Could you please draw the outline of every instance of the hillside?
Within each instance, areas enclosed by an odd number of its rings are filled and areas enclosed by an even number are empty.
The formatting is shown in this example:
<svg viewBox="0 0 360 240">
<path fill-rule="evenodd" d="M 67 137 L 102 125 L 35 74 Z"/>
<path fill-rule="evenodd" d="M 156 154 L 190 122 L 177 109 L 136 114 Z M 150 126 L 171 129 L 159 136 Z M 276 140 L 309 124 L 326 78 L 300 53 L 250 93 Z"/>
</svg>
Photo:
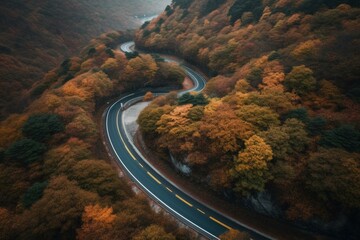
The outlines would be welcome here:
<svg viewBox="0 0 360 240">
<path fill-rule="evenodd" d="M 142 0 L 127 1 L 121 0 L 107 0 L 103 1 L 87 0 L 71 1 L 49 0 L 27 1 L 16 0 L 12 1 L 1 1 L 0 7 L 0 120 L 10 112 L 17 112 L 27 105 L 27 92 L 36 81 L 42 79 L 43 74 L 80 50 L 91 39 L 109 30 L 120 30 L 133 29 L 139 26 L 141 22 L 133 16 L 154 14 L 161 12 L 170 1 Z"/>
<path fill-rule="evenodd" d="M 194 239 L 192 233 L 183 228 L 179 228 L 178 224 L 161 211 L 153 211 L 146 196 L 140 192 L 135 193 L 125 177 L 120 177 L 119 169 L 110 164 L 100 136 L 102 107 L 106 102 L 126 92 L 146 86 L 151 87 L 173 86 L 179 88 L 184 78 L 182 70 L 174 64 L 156 61 L 151 55 L 127 56 L 118 49 L 112 49 L 130 37 L 123 32 L 111 32 L 93 40 L 77 56 L 73 56 L 56 68 L 47 73 L 42 82 L 47 85 L 46 90 L 37 97 L 23 113 L 11 115 L 0 123 L 0 236 L 1 240 L 28 239 L 135 239 L 153 239 L 147 237 L 156 236 L 160 239 Z"/>
<path fill-rule="evenodd" d="M 204 93 L 199 95 L 186 94 L 174 102 L 167 102 L 161 97 L 144 110 L 139 119 L 141 130 L 150 147 L 166 161 L 169 152 L 179 161 L 191 168 L 191 173 L 188 178 L 226 198 L 231 202 L 249 207 L 268 215 L 290 221 L 299 226 L 340 238 L 357 239 L 360 234 L 356 226 L 360 223 L 360 189 L 358 185 L 360 178 L 360 67 L 360 10 L 359 1 L 345 0 L 320 1 L 270 0 L 174 0 L 158 18 L 144 24 L 136 34 L 136 44 L 140 49 L 178 54 L 199 67 L 211 76 Z M 267 208 L 255 203 L 265 201 Z M 149 128 L 149 122 L 156 124 Z"/>
</svg>

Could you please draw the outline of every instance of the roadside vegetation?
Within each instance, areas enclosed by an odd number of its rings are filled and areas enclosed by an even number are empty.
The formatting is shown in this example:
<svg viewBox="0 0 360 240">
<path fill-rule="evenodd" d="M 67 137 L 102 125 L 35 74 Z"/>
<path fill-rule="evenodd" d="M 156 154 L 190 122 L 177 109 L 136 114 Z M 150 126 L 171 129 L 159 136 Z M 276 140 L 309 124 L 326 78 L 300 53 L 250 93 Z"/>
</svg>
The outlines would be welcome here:
<svg viewBox="0 0 360 240">
<path fill-rule="evenodd" d="M 63 59 L 76 55 L 93 38 L 107 31 L 133 29 L 138 27 L 141 23 L 135 16 L 144 16 L 144 14 L 155 14 L 162 11 L 170 0 L 159 1 L 155 0 L 104 0 L 100 2 L 95 0 L 66 0 L 31 1 L 14 0 L 10 1 L 2 1 L 0 8 L 0 22 L 1 27 L 0 38 L 0 120 L 5 119 L 9 114 L 22 112 L 28 104 L 32 102 L 34 96 L 39 96 L 49 85 L 39 83 L 45 73 L 59 65 Z"/>
<path fill-rule="evenodd" d="M 162 212 L 157 213 L 150 207 L 148 199 L 144 194 L 135 194 L 124 178 L 120 178 L 114 166 L 102 158 L 107 155 L 101 153 L 100 127 L 95 118 L 96 111 L 110 99 L 140 87 L 156 87 L 167 86 L 180 87 L 184 77 L 182 70 L 175 65 L 155 61 L 151 55 L 140 55 L 130 59 L 126 58 L 125 54 L 112 48 L 128 37 L 120 32 L 111 32 L 93 40 L 79 55 L 65 60 L 59 67 L 48 72 L 42 82 L 48 86 L 29 106 L 24 113 L 11 115 L 0 124 L 0 238 L 5 239 L 155 239 L 192 239 L 196 237 L 184 228 L 179 228 L 177 223 Z"/>
<path fill-rule="evenodd" d="M 211 76 L 203 94 L 189 94 L 178 99 L 173 95 L 158 97 L 141 113 L 138 121 L 145 140 L 151 142 L 149 146 L 167 161 L 169 152 L 179 161 L 191 167 L 191 174 L 187 177 L 238 204 L 248 203 L 247 199 L 256 199 L 261 193 L 270 196 L 272 206 L 281 211 L 273 215 L 317 231 L 322 231 L 340 237 L 345 233 L 355 239 L 359 232 L 357 226 L 360 221 L 360 136 L 359 71 L 360 61 L 359 50 L 360 10 L 358 1 L 295 1 L 291 0 L 259 1 L 174 0 L 164 13 L 138 31 L 136 37 L 136 45 L 146 50 L 176 53 L 200 67 Z"/>
</svg>

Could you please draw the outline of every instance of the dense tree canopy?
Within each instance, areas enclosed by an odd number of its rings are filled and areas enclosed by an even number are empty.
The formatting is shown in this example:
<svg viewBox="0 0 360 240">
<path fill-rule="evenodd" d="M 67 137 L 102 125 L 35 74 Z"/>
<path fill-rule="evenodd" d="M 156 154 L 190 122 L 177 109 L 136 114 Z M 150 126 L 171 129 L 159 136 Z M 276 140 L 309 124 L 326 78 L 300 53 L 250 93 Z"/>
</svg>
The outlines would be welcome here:
<svg viewBox="0 0 360 240">
<path fill-rule="evenodd" d="M 6 155 L 11 159 L 19 162 L 23 164 L 29 164 L 34 162 L 40 159 L 42 155 L 46 150 L 46 149 L 45 145 L 30 139 L 22 139 L 12 144 L 6 151 Z"/>
<path fill-rule="evenodd" d="M 56 133 L 58 133 L 64 130 L 64 125 L 58 115 L 50 114 L 37 114 L 29 117 L 29 118 L 25 123 L 22 130 L 24 135 L 25 136 L 32 139 L 36 141 L 42 142 L 47 140 L 51 137 L 50 136 Z"/>
<path fill-rule="evenodd" d="M 108 48 L 117 46 L 123 33 L 111 32 L 93 40 L 78 57 L 69 58 L 57 69 L 52 70 L 44 79 L 49 89 L 41 93 L 35 101 L 31 103 L 24 114 L 14 114 L 2 122 L 0 126 L 0 198 L 0 238 L 14 239 L 131 239 L 142 232 L 151 236 L 152 230 L 144 231 L 153 223 L 156 227 L 155 232 L 174 239 L 174 235 L 186 236 L 186 230 L 180 231 L 175 223 L 161 213 L 156 213 L 151 209 L 147 200 L 134 194 L 127 183 L 109 163 L 98 158 L 104 155 L 99 148 L 99 127 L 95 114 L 106 99 L 130 90 L 133 85 L 127 81 L 133 80 L 141 87 L 165 86 L 169 83 L 177 87 L 184 76 L 177 66 L 163 62 L 159 65 L 151 55 L 140 55 L 128 61 L 124 53 Z M 164 101 L 176 102 L 177 94 L 173 93 L 163 98 Z M 161 231 L 170 225 L 173 234 Z M 166 113 L 174 108 L 163 104 Z M 156 76 L 165 76 L 164 81 L 158 80 L 154 81 Z"/>
<path fill-rule="evenodd" d="M 352 222 L 359 222 L 359 207 L 353 203 L 357 193 L 347 175 L 356 180 L 356 161 L 359 148 L 359 137 L 360 107 L 356 95 L 359 88 L 358 78 L 359 54 L 354 49 L 359 49 L 359 4 L 354 1 L 310 1 L 278 0 L 272 1 L 232 0 L 217 1 L 207 0 L 177 1 L 163 14 L 138 31 L 135 39 L 137 46 L 150 51 L 170 52 L 181 56 L 199 67 L 210 76 L 205 91 L 207 101 L 200 105 L 195 102 L 196 94 L 183 94 L 175 103 L 163 97 L 154 100 L 157 104 L 145 109 L 144 113 L 154 112 L 157 125 L 147 125 L 155 134 L 145 136 L 146 142 L 159 142 L 159 146 L 150 146 L 164 160 L 169 153 L 191 169 L 190 179 L 240 204 L 244 202 L 244 195 L 253 200 L 258 200 L 263 190 L 279 208 L 282 216 L 292 220 L 298 220 L 314 230 L 325 229 L 328 223 L 339 221 L 341 215 L 348 219 L 332 231 L 339 233 L 353 229 L 352 236 L 358 236 Z M 159 113 L 164 105 L 171 105 L 169 112 Z M 344 198 L 339 197 L 341 185 L 344 190 Z M 246 205 L 259 209 L 250 200 Z M 329 158 L 334 152 L 334 160 Z"/>
</svg>

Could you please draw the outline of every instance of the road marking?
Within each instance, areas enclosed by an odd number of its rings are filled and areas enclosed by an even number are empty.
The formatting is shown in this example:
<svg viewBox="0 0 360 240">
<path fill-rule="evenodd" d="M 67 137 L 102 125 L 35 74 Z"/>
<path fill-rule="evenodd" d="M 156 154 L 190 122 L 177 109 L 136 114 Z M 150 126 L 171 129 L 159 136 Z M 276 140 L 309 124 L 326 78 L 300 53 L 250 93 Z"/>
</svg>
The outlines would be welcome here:
<svg viewBox="0 0 360 240">
<path fill-rule="evenodd" d="M 146 173 L 151 177 L 159 184 L 161 184 L 161 182 L 154 176 L 149 172 Z"/>
<path fill-rule="evenodd" d="M 197 211 L 198 211 L 205 215 L 205 212 L 198 208 L 197 207 Z"/>
<path fill-rule="evenodd" d="M 139 162 L 139 165 L 143 168 L 145 167 Z"/>
<path fill-rule="evenodd" d="M 229 230 L 233 229 L 229 226 L 223 223 L 216 219 L 211 216 L 209 218 L 220 225 L 228 229 Z"/>
<path fill-rule="evenodd" d="M 136 159 L 132 153 L 131 153 L 129 149 L 125 143 L 125 142 L 122 137 L 119 127 L 119 115 L 120 109 L 117 113 L 116 120 L 116 124 L 118 133 L 123 143 L 123 144 L 130 155 L 135 161 Z"/>
<path fill-rule="evenodd" d="M 170 188 L 166 187 L 166 188 L 169 192 L 173 192 Z"/>
<path fill-rule="evenodd" d="M 180 196 L 176 194 L 176 197 L 191 207 L 194 206 L 188 202 L 184 199 L 180 197 Z"/>
</svg>

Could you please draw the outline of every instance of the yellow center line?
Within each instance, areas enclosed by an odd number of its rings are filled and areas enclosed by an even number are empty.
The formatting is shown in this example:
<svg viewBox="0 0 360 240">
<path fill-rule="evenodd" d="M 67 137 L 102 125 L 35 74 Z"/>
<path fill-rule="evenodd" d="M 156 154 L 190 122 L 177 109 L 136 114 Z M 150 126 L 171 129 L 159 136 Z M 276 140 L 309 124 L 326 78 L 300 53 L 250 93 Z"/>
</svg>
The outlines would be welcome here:
<svg viewBox="0 0 360 240">
<path fill-rule="evenodd" d="M 119 127 L 119 120 L 118 122 L 119 117 L 119 113 L 118 111 L 116 118 L 116 124 L 118 133 L 123 143 L 123 144 L 130 155 L 135 161 L 136 159 L 132 153 L 131 153 L 129 149 L 125 143 L 125 142 L 122 137 Z"/>
<path fill-rule="evenodd" d="M 176 194 L 176 197 L 191 207 L 194 206 L 188 202 L 184 199 L 180 197 L 180 196 Z"/>
<path fill-rule="evenodd" d="M 151 177 L 159 184 L 161 184 L 161 182 L 154 176 L 149 172 L 146 173 Z"/>
<path fill-rule="evenodd" d="M 223 223 L 216 219 L 211 216 L 209 218 L 220 225 L 230 230 L 233 229 L 231 227 Z"/>
<path fill-rule="evenodd" d="M 166 187 L 166 188 L 169 192 L 173 192 L 170 188 Z"/>
<path fill-rule="evenodd" d="M 198 211 L 205 215 L 205 212 L 198 208 L 197 207 L 197 211 Z"/>
<path fill-rule="evenodd" d="M 145 167 L 139 162 L 139 165 L 143 168 Z"/>
</svg>

